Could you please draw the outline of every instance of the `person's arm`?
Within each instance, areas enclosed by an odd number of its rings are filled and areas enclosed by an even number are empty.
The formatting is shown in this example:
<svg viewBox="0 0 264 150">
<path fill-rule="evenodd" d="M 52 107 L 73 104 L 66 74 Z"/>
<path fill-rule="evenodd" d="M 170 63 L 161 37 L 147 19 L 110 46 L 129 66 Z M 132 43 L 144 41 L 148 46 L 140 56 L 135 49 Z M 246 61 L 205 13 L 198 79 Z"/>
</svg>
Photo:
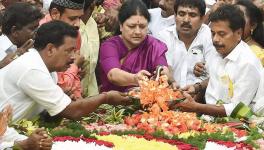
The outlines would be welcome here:
<svg viewBox="0 0 264 150">
<path fill-rule="evenodd" d="M 34 101 L 41 106 L 46 109 L 51 116 L 60 115 L 63 117 L 71 119 L 79 119 L 84 116 L 86 116 L 91 112 L 95 110 L 99 105 L 104 104 L 118 105 L 122 105 L 126 104 L 130 102 L 128 97 L 120 95 L 121 93 L 114 91 L 107 92 L 107 94 L 102 94 L 92 97 L 85 99 L 80 99 L 79 101 L 73 102 L 63 91 L 59 86 L 54 83 L 49 73 L 44 72 L 39 70 L 30 70 L 21 77 L 17 83 L 23 93 L 28 96 Z M 38 82 L 40 81 L 46 81 L 44 82 Z"/>
<path fill-rule="evenodd" d="M 0 69 L 4 68 L 4 67 L 10 63 L 16 58 L 16 54 L 14 53 L 8 53 L 0 62 Z"/>
<path fill-rule="evenodd" d="M 114 91 L 108 91 L 110 92 L 100 94 L 93 97 L 91 97 L 81 100 L 73 102 L 70 103 L 63 111 L 59 113 L 60 116 L 71 119 L 76 120 L 80 119 L 82 117 L 86 116 L 90 113 L 96 110 L 101 104 L 120 105 L 124 105 L 129 103 L 129 99 L 126 97 L 122 96 L 120 92 Z"/>
<path fill-rule="evenodd" d="M 206 104 L 202 104 L 195 101 L 189 94 L 185 93 L 184 92 L 184 96 L 186 97 L 186 100 L 180 103 L 176 104 L 176 108 L 177 107 L 182 111 L 190 112 L 194 112 L 204 114 L 215 116 L 226 116 L 226 112 L 224 106 L 222 105 L 217 106 L 217 105 Z"/>
<path fill-rule="evenodd" d="M 144 70 L 142 70 L 135 74 L 127 72 L 117 68 L 112 68 L 114 69 L 111 69 L 107 75 L 108 80 L 112 83 L 119 86 L 123 86 L 138 85 L 138 80 L 142 79 L 144 75 L 145 76 L 149 76 L 151 75 L 148 71 Z"/>
<path fill-rule="evenodd" d="M 103 43 L 100 48 L 100 55 L 99 60 L 102 70 L 106 75 L 108 79 L 111 83 L 116 85 L 119 86 L 123 86 L 136 85 L 138 84 L 138 80 L 142 78 L 142 76 L 146 75 L 150 75 L 150 73 L 144 70 L 142 70 L 135 74 L 127 72 L 121 69 L 121 66 L 119 53 L 120 49 L 116 43 L 116 42 L 113 37 L 113 40 L 111 40 L 111 39 Z"/>
<path fill-rule="evenodd" d="M 209 115 L 214 116 L 224 117 L 227 116 L 225 109 L 223 105 L 217 106 L 218 105 L 205 104 L 197 103 L 195 109 L 196 109 L 195 113 L 196 112 Z"/>
<path fill-rule="evenodd" d="M 59 115 L 65 118 L 67 118 L 75 120 L 79 119 L 84 116 L 85 116 L 94 111 L 102 104 L 106 104 L 107 102 L 107 94 L 99 94 L 99 95 L 92 97 L 91 97 L 81 100 L 71 102 L 63 111 L 59 113 Z"/>
</svg>

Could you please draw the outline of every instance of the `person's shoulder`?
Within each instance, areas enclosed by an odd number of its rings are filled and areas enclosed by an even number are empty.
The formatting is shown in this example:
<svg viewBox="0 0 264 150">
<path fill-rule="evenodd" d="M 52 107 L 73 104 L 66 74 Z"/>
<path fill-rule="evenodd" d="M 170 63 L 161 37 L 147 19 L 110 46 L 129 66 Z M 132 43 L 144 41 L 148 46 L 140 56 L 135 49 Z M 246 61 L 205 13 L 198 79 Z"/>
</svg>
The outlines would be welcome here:
<svg viewBox="0 0 264 150">
<path fill-rule="evenodd" d="M 167 50 L 167 47 L 165 43 L 158 39 L 150 35 L 147 35 L 146 40 L 147 40 L 147 44 L 153 48 L 155 50 Z"/>
<path fill-rule="evenodd" d="M 116 43 L 120 43 L 121 41 L 121 37 L 120 39 L 119 35 L 115 36 L 109 38 L 102 42 L 102 44 Z"/>
<path fill-rule="evenodd" d="M 237 48 L 239 48 L 239 53 L 240 51 L 239 56 L 240 57 L 239 61 L 241 61 L 240 63 L 244 62 L 242 63 L 246 64 L 251 64 L 255 66 L 255 65 L 260 66 L 261 66 L 261 64 L 259 60 L 255 54 L 254 53 L 251 47 L 246 43 L 242 41 L 241 41 L 238 46 Z"/>
<path fill-rule="evenodd" d="M 121 49 L 125 49 L 125 47 L 121 38 L 122 37 L 116 36 L 114 36 L 104 41 L 100 46 L 100 56 L 112 54 L 110 53 L 116 53 Z"/>
<path fill-rule="evenodd" d="M 161 12 L 161 8 L 155 8 L 151 9 L 148 9 L 148 10 L 150 14 L 151 15 L 160 14 Z"/>
<path fill-rule="evenodd" d="M 200 36 L 211 37 L 211 30 L 209 26 L 205 24 L 202 24 L 199 30 L 198 34 L 202 35 Z M 208 36 L 205 36 L 206 35 Z"/>
</svg>

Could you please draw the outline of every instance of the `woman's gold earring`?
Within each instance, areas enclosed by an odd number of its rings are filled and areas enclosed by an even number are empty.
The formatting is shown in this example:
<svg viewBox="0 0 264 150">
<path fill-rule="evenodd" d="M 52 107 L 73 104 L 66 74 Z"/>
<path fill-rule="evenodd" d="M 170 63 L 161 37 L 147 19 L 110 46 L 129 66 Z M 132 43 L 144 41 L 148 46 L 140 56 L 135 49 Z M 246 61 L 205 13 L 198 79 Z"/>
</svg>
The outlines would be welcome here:
<svg viewBox="0 0 264 150">
<path fill-rule="evenodd" d="M 254 29 L 251 29 L 251 35 L 253 35 Z"/>
</svg>

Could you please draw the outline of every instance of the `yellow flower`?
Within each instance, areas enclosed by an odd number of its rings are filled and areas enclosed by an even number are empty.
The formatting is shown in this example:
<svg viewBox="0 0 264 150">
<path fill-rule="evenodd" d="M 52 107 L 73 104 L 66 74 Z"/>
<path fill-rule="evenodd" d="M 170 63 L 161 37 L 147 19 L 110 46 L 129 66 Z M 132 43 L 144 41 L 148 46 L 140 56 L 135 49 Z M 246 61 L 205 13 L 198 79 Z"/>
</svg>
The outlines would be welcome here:
<svg viewBox="0 0 264 150">
<path fill-rule="evenodd" d="M 96 135 L 97 139 L 111 142 L 115 144 L 114 150 L 156 150 L 154 149 L 163 150 L 175 150 L 179 149 L 175 146 L 168 144 L 169 143 L 158 142 L 154 140 L 149 141 L 143 138 L 139 138 L 131 136 L 124 136 L 110 135 L 102 136 Z"/>
</svg>

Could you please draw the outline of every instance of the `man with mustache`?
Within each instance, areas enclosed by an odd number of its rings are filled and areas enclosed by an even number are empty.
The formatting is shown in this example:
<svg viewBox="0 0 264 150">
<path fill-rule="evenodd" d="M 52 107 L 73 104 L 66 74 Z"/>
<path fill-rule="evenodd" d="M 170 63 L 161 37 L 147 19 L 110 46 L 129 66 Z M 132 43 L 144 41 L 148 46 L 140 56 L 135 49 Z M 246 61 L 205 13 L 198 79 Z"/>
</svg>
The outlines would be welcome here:
<svg viewBox="0 0 264 150">
<path fill-rule="evenodd" d="M 81 39 L 80 35 L 78 35 L 77 41 L 77 45 L 75 53 L 75 59 L 69 62 L 68 61 L 69 67 L 65 72 L 58 72 L 56 77 L 56 74 L 53 74 L 57 80 L 59 86 L 70 95 L 74 99 L 72 100 L 76 100 L 82 97 L 81 94 L 82 94 L 81 83 L 80 71 L 83 67 L 84 59 L 83 55 L 80 55 Z M 80 25 L 80 19 L 81 17 L 84 13 L 83 6 L 84 8 L 84 0 L 52 0 L 52 1 L 49 8 L 49 14 L 46 15 L 45 18 L 40 21 L 40 25 L 41 24 L 48 22 L 52 20 L 58 20 L 62 21 L 71 25 L 77 29 L 79 29 Z"/>
<path fill-rule="evenodd" d="M 168 27 L 175 25 L 175 20 L 173 15 L 174 13 L 173 5 L 174 6 L 176 0 L 160 0 L 158 4 L 159 4 L 159 8 L 149 9 L 150 17 L 151 15 L 151 20 L 148 27 L 149 29 L 150 34 L 155 37 L 157 37 L 159 32 Z"/>
<path fill-rule="evenodd" d="M 173 76 L 177 84 L 182 88 L 188 85 L 192 85 L 205 79 L 196 77 L 193 73 L 193 68 L 196 62 L 205 62 L 208 58 L 211 51 L 215 51 L 214 47 L 212 43 L 210 30 L 208 26 L 203 23 L 203 18 L 205 14 L 206 5 L 204 0 L 177 0 L 174 7 L 175 15 L 176 25 L 167 28 L 160 33 L 158 38 L 166 44 L 168 48 L 168 53 L 167 51 L 166 56 L 169 66 L 173 72 Z"/>
<path fill-rule="evenodd" d="M 76 47 L 76 41 L 78 33 L 75 28 L 61 21 L 52 21 L 41 26 L 36 33 L 34 48 L 31 49 L 26 53 L 10 63 L 8 66 L 0 70 L 0 83 L 2 88 L 0 90 L 0 109 L 1 111 L 6 104 L 10 104 L 14 110 L 13 121 L 16 122 L 22 119 L 29 119 L 37 115 L 45 109 L 52 116 L 57 116 L 77 120 L 95 110 L 100 104 L 113 104 L 111 105 L 125 104 L 129 103 L 129 99 L 121 95 L 121 93 L 115 91 L 111 91 L 77 101 L 72 101 L 70 97 L 65 94 L 59 86 L 55 84 L 49 72 L 60 71 L 65 71 L 68 66 L 68 61 L 74 59 L 74 51 Z"/>
<path fill-rule="evenodd" d="M 0 37 L 0 68 L 2 68 L 9 64 L 12 61 L 19 56 L 25 53 L 30 48 L 33 46 L 33 41 L 32 39 L 34 35 L 35 30 L 37 29 L 39 25 L 39 21 L 42 17 L 42 15 L 39 9 L 27 3 L 13 3 L 13 1 L 8 1 L 8 0 L 4 2 L 9 2 L 10 6 L 6 9 L 3 15 L 2 30 L 3 34 Z"/>
<path fill-rule="evenodd" d="M 194 92 L 198 92 L 206 88 L 205 98 L 206 104 L 197 103 L 188 95 L 184 95 L 188 98 L 183 102 L 176 105 L 183 111 L 188 111 L 217 116 L 230 116 L 238 103 L 242 102 L 246 105 L 251 104 L 256 94 L 260 81 L 262 69 L 263 69 L 261 63 L 251 50 L 247 44 L 241 40 L 245 23 L 243 13 L 236 6 L 230 5 L 225 5 L 220 7 L 209 16 L 211 22 L 210 26 L 211 30 L 213 43 L 217 52 L 214 52 L 210 57 L 206 65 L 209 72 L 210 78 L 207 85 L 205 81 L 197 86 L 190 86 L 188 90 L 189 93 Z"/>
</svg>

